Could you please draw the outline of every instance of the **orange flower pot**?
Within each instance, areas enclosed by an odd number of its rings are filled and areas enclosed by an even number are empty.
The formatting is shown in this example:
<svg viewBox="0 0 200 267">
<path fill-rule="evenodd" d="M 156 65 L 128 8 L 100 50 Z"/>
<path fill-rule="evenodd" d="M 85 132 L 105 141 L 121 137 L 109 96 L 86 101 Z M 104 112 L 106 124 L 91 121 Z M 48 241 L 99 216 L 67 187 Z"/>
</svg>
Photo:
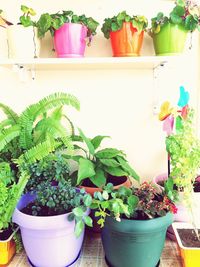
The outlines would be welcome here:
<svg viewBox="0 0 200 267">
<path fill-rule="evenodd" d="M 139 56 L 140 54 L 141 48 L 143 43 L 144 31 L 140 33 L 138 33 L 137 29 L 132 26 L 132 23 L 128 22 L 124 22 L 122 27 L 123 28 L 119 30 L 114 32 L 110 32 L 110 36 L 111 44 L 113 52 L 113 56 L 116 57 Z"/>
<path fill-rule="evenodd" d="M 16 233 L 14 232 L 8 239 L 4 241 L 0 241 L 0 267 L 4 267 L 9 265 L 9 264 L 16 252 L 16 247 L 15 243 L 13 239 L 13 235 Z"/>
</svg>

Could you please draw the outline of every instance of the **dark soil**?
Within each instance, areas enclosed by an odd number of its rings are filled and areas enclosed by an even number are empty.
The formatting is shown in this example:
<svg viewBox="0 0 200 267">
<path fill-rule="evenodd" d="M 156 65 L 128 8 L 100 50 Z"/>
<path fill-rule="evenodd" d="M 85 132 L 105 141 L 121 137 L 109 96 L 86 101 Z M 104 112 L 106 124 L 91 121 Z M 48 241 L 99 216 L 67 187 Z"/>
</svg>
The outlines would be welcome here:
<svg viewBox="0 0 200 267">
<path fill-rule="evenodd" d="M 65 211 L 61 213 L 59 213 L 59 212 L 52 209 L 49 209 L 51 208 L 44 206 L 46 207 L 42 207 L 40 211 L 39 209 L 37 212 L 37 216 L 54 216 L 64 214 L 69 212 L 72 210 L 68 211 Z M 34 217 L 33 213 L 33 209 L 32 207 L 37 205 L 33 202 L 30 203 L 25 207 L 21 210 L 21 212 L 26 214 L 29 215 L 33 215 Z"/>
<path fill-rule="evenodd" d="M 107 183 L 111 183 L 115 186 L 119 185 L 123 183 L 127 180 L 127 177 L 126 176 L 118 177 L 112 176 L 110 175 L 107 179 Z M 82 186 L 90 187 L 94 187 L 97 188 L 97 186 L 92 183 L 89 178 L 87 179 L 85 179 L 82 184 Z"/>
<path fill-rule="evenodd" d="M 200 239 L 199 241 L 193 229 L 177 229 L 178 232 L 182 243 L 184 247 L 190 247 L 194 248 L 195 247 L 200 248 Z M 198 232 L 200 236 L 200 231 L 198 228 Z"/>
<path fill-rule="evenodd" d="M 194 192 L 200 192 L 200 182 L 199 181 L 195 181 L 194 186 Z"/>
<path fill-rule="evenodd" d="M 9 228 L 7 229 L 2 232 L 0 232 L 0 240 L 3 241 L 7 240 L 13 232 L 12 228 Z"/>
</svg>

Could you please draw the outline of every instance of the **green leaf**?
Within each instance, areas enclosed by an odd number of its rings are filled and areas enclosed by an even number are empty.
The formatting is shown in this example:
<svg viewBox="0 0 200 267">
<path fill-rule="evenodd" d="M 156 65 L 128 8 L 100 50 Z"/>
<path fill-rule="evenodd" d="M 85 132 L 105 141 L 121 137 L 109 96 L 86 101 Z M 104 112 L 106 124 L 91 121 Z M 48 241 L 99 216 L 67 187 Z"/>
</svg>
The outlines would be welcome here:
<svg viewBox="0 0 200 267">
<path fill-rule="evenodd" d="M 92 198 L 90 194 L 85 194 L 87 195 L 84 195 L 83 201 L 86 207 L 89 207 L 92 203 Z"/>
<path fill-rule="evenodd" d="M 91 141 L 92 145 L 93 143 L 94 149 L 97 149 L 100 145 L 103 139 L 106 138 L 110 138 L 110 136 L 105 136 L 97 135 L 99 136 L 95 136 Z"/>
<path fill-rule="evenodd" d="M 95 151 L 95 149 L 92 143 L 89 139 L 89 138 L 86 137 L 80 128 L 78 128 L 79 132 L 80 135 L 83 140 L 86 144 L 91 155 L 94 155 Z"/>
<path fill-rule="evenodd" d="M 117 23 L 113 22 L 111 25 L 111 30 L 114 32 L 120 29 L 119 25 Z"/>
<path fill-rule="evenodd" d="M 109 167 L 116 167 L 120 166 L 119 162 L 117 160 L 113 159 L 100 159 L 100 162 L 104 165 L 108 166 Z"/>
<path fill-rule="evenodd" d="M 35 10 L 34 10 L 31 8 L 29 8 L 29 12 L 31 16 L 35 16 L 36 14 Z"/>
<path fill-rule="evenodd" d="M 102 194 L 103 198 L 106 200 L 108 200 L 109 196 L 107 191 L 104 190 Z"/>
<path fill-rule="evenodd" d="M 130 197 L 129 195 L 127 202 L 128 202 L 129 210 L 130 213 L 133 213 L 137 206 L 139 202 L 139 200 L 137 196 L 133 195 L 131 195 Z"/>
<path fill-rule="evenodd" d="M 51 25 L 52 21 L 52 20 L 51 16 L 47 13 L 44 14 L 43 13 L 37 23 L 38 31 L 38 37 L 40 38 L 44 37 L 45 33 L 49 30 L 50 30 Z"/>
<path fill-rule="evenodd" d="M 72 213 L 71 212 L 68 216 L 68 221 L 70 221 L 70 222 L 74 220 L 75 219 L 75 215 Z"/>
<path fill-rule="evenodd" d="M 177 4 L 178 5 L 184 7 L 185 5 L 185 0 L 176 0 Z"/>
<path fill-rule="evenodd" d="M 100 159 L 109 159 L 114 157 L 118 155 L 124 155 L 124 153 L 120 150 L 112 148 L 106 148 L 104 149 L 103 149 L 99 151 L 95 154 L 96 157 Z"/>
<path fill-rule="evenodd" d="M 178 15 L 180 17 L 184 15 L 185 13 L 185 8 L 180 6 L 176 6 L 173 10 L 172 14 L 173 13 L 174 13 Z"/>
<path fill-rule="evenodd" d="M 89 160 L 84 158 L 80 158 L 79 160 L 79 164 L 78 175 L 77 184 L 80 184 L 82 180 L 86 178 L 90 178 L 95 175 L 94 164 Z"/>
<path fill-rule="evenodd" d="M 128 162 L 123 159 L 124 158 L 118 157 L 117 158 L 118 160 L 121 165 L 122 168 L 127 172 L 128 172 L 129 175 L 135 179 L 135 180 L 140 181 L 140 177 L 139 176 L 135 171 L 128 163 Z"/>
<path fill-rule="evenodd" d="M 112 209 L 114 213 L 119 213 L 120 211 L 120 204 L 119 206 L 118 202 L 113 202 L 112 205 Z"/>
<path fill-rule="evenodd" d="M 181 24 L 182 22 L 182 18 L 177 15 L 178 14 L 171 13 L 170 16 L 172 23 L 177 24 Z"/>
<path fill-rule="evenodd" d="M 86 216 L 85 215 L 84 220 L 85 224 L 90 227 L 94 226 L 93 225 L 93 222 L 91 218 L 92 217 Z"/>
<path fill-rule="evenodd" d="M 84 229 L 84 224 L 82 220 L 80 220 L 76 223 L 75 228 L 75 233 L 76 237 L 79 237 Z"/>
<path fill-rule="evenodd" d="M 74 215 L 78 217 L 82 217 L 84 213 L 83 209 L 81 207 L 77 207 L 72 210 Z"/>
<path fill-rule="evenodd" d="M 27 6 L 23 5 L 21 5 L 21 11 L 24 13 L 28 13 L 29 9 Z"/>
<path fill-rule="evenodd" d="M 99 168 L 97 168 L 96 171 L 95 175 L 90 177 L 90 179 L 94 185 L 98 186 L 96 187 L 101 187 L 106 184 L 106 178 L 103 170 Z"/>
<path fill-rule="evenodd" d="M 128 176 L 128 173 L 124 171 L 124 170 L 119 167 L 114 168 L 112 167 L 105 167 L 104 170 L 108 173 L 114 176 L 120 177 L 123 176 Z"/>
<path fill-rule="evenodd" d="M 161 12 L 160 11 L 157 15 L 157 19 L 158 21 L 161 20 L 164 16 L 165 15 Z"/>
</svg>

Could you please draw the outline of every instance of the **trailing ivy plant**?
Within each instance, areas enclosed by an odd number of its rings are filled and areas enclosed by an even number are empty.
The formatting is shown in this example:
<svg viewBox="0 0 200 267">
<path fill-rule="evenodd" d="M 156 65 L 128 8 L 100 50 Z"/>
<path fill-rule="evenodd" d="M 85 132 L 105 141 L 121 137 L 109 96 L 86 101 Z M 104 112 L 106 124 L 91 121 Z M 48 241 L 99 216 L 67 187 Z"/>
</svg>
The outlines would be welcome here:
<svg viewBox="0 0 200 267">
<path fill-rule="evenodd" d="M 144 16 L 131 16 L 126 13 L 126 11 L 122 11 L 116 16 L 114 16 L 110 18 L 105 18 L 101 29 L 103 33 L 105 38 L 109 39 L 110 37 L 110 32 L 114 32 L 120 30 L 122 27 L 124 22 L 131 22 L 133 27 L 136 28 L 139 33 L 141 33 L 148 25 L 148 21 L 146 17 Z"/>
<path fill-rule="evenodd" d="M 129 188 L 122 186 L 118 189 L 114 189 L 112 184 L 108 184 L 104 188 L 102 192 L 95 192 L 91 208 L 96 210 L 95 215 L 98 219 L 97 223 L 102 227 L 103 227 L 107 216 L 112 216 L 116 221 L 121 221 L 121 218 L 125 218 L 133 220 L 148 220 L 154 218 L 165 216 L 169 212 L 176 213 L 177 210 L 173 202 L 169 199 L 164 191 L 162 191 L 153 184 L 148 182 L 144 182 L 137 188 L 133 187 Z"/>
<path fill-rule="evenodd" d="M 119 176 L 117 177 L 126 176 L 132 178 L 139 181 L 139 177 L 137 174 L 129 164 L 127 160 L 124 152 L 115 148 L 109 148 L 99 149 L 103 139 L 109 136 L 102 136 L 98 135 L 91 139 L 85 136 L 85 135 L 81 129 L 79 129 L 80 136 L 85 144 L 87 149 L 78 145 L 75 146 L 76 149 L 80 149 L 85 153 L 85 157 L 81 155 L 72 157 L 78 162 L 78 166 L 77 183 L 78 185 L 82 183 L 85 179 L 89 178 L 92 183 L 97 187 L 101 187 L 105 185 L 109 176 Z"/>
<path fill-rule="evenodd" d="M 178 0 L 176 1 L 175 2 L 175 6 L 168 16 L 166 16 L 161 12 L 158 13 L 156 17 L 152 18 L 151 22 L 152 26 L 150 31 L 150 35 L 159 33 L 162 27 L 167 24 L 170 23 L 182 26 L 186 31 L 188 31 L 192 32 L 196 29 L 200 30 L 200 14 L 198 6 L 192 1 L 184 0 Z"/>
<path fill-rule="evenodd" d="M 50 14 L 48 13 L 42 14 L 38 22 L 37 21 L 38 33 L 39 38 L 43 38 L 46 33 L 46 32 L 50 31 L 51 35 L 54 36 L 55 30 L 59 29 L 64 23 L 76 23 L 81 24 L 87 27 L 87 36 L 89 39 L 89 43 L 91 42 L 92 36 L 96 35 L 96 30 L 99 24 L 97 21 L 96 21 L 91 17 L 87 17 L 84 15 L 77 15 L 72 11 L 61 11 L 63 12 L 58 12 L 54 14 Z"/>
<path fill-rule="evenodd" d="M 16 205 L 30 177 L 29 171 L 25 166 L 25 164 L 32 164 L 44 158 L 57 149 L 68 149 L 69 154 L 73 150 L 73 146 L 71 138 L 73 134 L 73 129 L 72 124 L 65 113 L 62 112 L 62 106 L 68 105 L 79 110 L 79 101 L 74 96 L 63 93 L 56 93 L 44 98 L 38 102 L 29 106 L 19 115 L 6 105 L 0 102 L 0 108 L 4 113 L 6 118 L 0 122 L 0 229 L 6 229 L 10 224 L 12 215 Z M 63 120 L 64 118 L 68 126 L 63 126 Z"/>
</svg>

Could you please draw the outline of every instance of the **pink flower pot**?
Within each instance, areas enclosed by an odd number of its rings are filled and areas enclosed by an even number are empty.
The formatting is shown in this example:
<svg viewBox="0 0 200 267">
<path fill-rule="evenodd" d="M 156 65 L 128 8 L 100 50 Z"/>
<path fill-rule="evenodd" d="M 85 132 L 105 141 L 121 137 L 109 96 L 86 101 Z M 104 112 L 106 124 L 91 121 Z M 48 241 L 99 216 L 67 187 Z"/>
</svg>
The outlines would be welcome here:
<svg viewBox="0 0 200 267">
<path fill-rule="evenodd" d="M 84 55 L 86 44 L 87 31 L 87 27 L 83 25 L 74 23 L 66 23 L 57 30 L 55 30 L 54 41 L 55 48 L 57 55 L 57 57 L 62 58 L 66 58 L 70 57 L 71 58 L 84 57 Z"/>
</svg>

